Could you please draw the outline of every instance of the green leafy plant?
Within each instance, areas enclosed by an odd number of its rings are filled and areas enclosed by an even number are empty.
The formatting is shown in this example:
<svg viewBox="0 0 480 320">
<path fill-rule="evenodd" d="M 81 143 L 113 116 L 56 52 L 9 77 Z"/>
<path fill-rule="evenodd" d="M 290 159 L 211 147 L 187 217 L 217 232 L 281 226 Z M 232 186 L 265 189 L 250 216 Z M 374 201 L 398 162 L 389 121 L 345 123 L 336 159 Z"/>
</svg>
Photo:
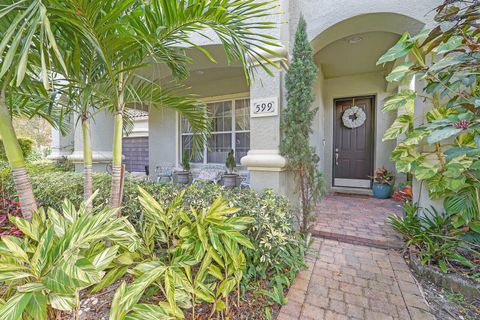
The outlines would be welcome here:
<svg viewBox="0 0 480 320">
<path fill-rule="evenodd" d="M 451 217 L 447 214 L 440 214 L 433 208 L 420 214 L 417 206 L 407 203 L 404 208 L 405 212 L 405 216 L 401 218 L 395 215 L 389 216 L 389 222 L 395 230 L 402 234 L 405 238 L 407 247 L 414 247 L 414 253 L 418 253 L 423 264 L 435 264 L 439 266 L 442 271 L 446 273 L 450 269 L 456 269 L 452 263 L 456 263 L 471 269 L 475 267 L 474 263 L 464 256 L 466 253 L 480 258 L 479 252 L 475 251 L 469 244 L 462 240 L 458 233 L 451 223 Z"/>
<path fill-rule="evenodd" d="M 22 151 L 24 158 L 28 158 L 33 152 L 35 143 L 32 139 L 19 137 L 18 142 Z M 7 161 L 7 159 L 5 151 L 3 145 L 3 143 L 0 139 L 0 161 Z"/>
<path fill-rule="evenodd" d="M 166 228 L 173 231 L 179 223 L 179 212 L 191 207 L 198 211 L 210 206 L 220 195 L 230 206 L 241 209 L 233 215 L 250 217 L 253 221 L 243 233 L 253 245 L 254 249 L 242 247 L 246 260 L 246 266 L 241 281 L 241 293 L 261 290 L 271 291 L 280 282 L 284 288 L 288 288 L 298 272 L 305 268 L 304 258 L 309 242 L 308 238 L 296 232 L 294 227 L 295 215 L 287 200 L 270 190 L 259 193 L 250 189 L 229 190 L 214 184 L 201 185 L 194 183 L 186 187 L 181 187 L 174 184 L 160 184 L 137 179 L 127 175 L 124 188 L 124 206 L 121 211 L 135 227 L 138 233 L 142 235 L 146 248 L 141 254 L 123 253 L 114 261 L 114 266 L 109 270 L 100 284 L 88 290 L 96 291 L 117 280 L 142 259 L 153 259 L 164 255 L 166 246 L 155 233 L 163 221 L 174 224 Z M 83 181 L 82 173 L 54 171 L 49 167 L 47 171 L 35 172 L 31 174 L 33 189 L 40 204 L 60 211 L 62 199 L 69 198 L 75 206 L 80 205 L 83 199 L 82 195 Z M 108 203 L 111 179 L 108 174 L 94 174 L 94 188 L 99 190 L 93 206 L 102 206 Z M 167 216 L 162 218 L 156 215 L 149 215 L 140 203 L 138 189 L 139 185 L 158 202 L 157 211 L 164 210 Z M 15 189 L 8 172 L 0 172 L 0 181 L 9 195 L 15 199 Z M 178 195 L 183 192 L 181 204 L 173 204 Z M 179 238 L 171 236 L 170 247 Z M 150 221 L 157 223 L 154 229 L 151 225 Z"/>
<path fill-rule="evenodd" d="M 186 151 L 184 151 L 182 158 L 182 167 L 185 172 L 191 171 L 190 170 L 190 156 L 188 152 Z"/>
<path fill-rule="evenodd" d="M 228 316 L 231 293 L 237 289 L 237 301 L 239 301 L 239 290 L 246 259 L 241 247 L 254 248 L 253 244 L 241 233 L 253 222 L 253 218 L 232 216 L 240 210 L 231 207 L 220 196 L 209 207 L 198 211 L 191 207 L 189 211 L 184 210 L 184 192 L 178 194 L 166 210 L 150 195 L 139 187 L 140 201 L 145 211 L 145 228 L 150 239 L 146 241 L 154 258 L 134 268 L 135 281 L 129 285 L 122 283 L 115 295 L 111 310 L 111 319 L 140 318 L 146 310 L 156 317 L 164 317 L 168 319 L 185 318 L 181 308 L 191 308 L 194 318 L 196 302 L 203 301 L 212 303 L 212 314 L 216 312 Z M 166 300 L 157 305 L 137 304 L 145 290 L 152 285 L 156 286 L 162 293 Z"/>
<path fill-rule="evenodd" d="M 35 212 L 31 222 L 17 217 L 10 217 L 11 221 L 24 233 L 24 238 L 6 236 L 1 238 L 0 247 L 0 280 L 8 286 L 4 302 L 0 307 L 0 319 L 54 319 L 58 311 L 70 311 L 77 308 L 79 301 L 79 291 L 102 281 L 106 271 L 121 249 L 132 251 L 138 249 L 140 240 L 126 218 L 118 218 L 116 210 L 106 208 L 90 211 L 86 209 L 87 203 L 82 204 L 78 210 L 69 202 L 65 200 L 60 213 L 51 208 L 46 211 L 42 209 Z M 107 241 L 113 242 L 111 246 L 106 246 Z"/>
<path fill-rule="evenodd" d="M 310 108 L 314 100 L 313 87 L 317 77 L 317 68 L 313 60 L 312 49 L 307 35 L 305 19 L 301 16 L 296 33 L 292 61 L 287 72 L 285 82 L 287 93 L 287 106 L 283 113 L 281 128 L 284 134 L 279 147 L 282 154 L 288 158 L 288 168 L 295 174 L 296 189 L 298 190 L 300 206 L 299 215 L 300 227 L 303 232 L 308 232 L 314 219 L 313 210 L 314 205 L 321 197 L 325 190 L 323 176 L 318 169 L 319 157 L 310 145 L 309 138 L 317 108 Z"/>
<path fill-rule="evenodd" d="M 227 169 L 228 173 L 233 173 L 234 170 L 236 166 L 236 162 L 234 156 L 234 151 L 232 150 L 231 149 L 228 153 L 226 160 L 225 165 Z"/>
<path fill-rule="evenodd" d="M 428 189 L 431 198 L 445 198 L 444 204 L 447 213 L 453 216 L 453 223 L 455 227 L 468 232 L 471 238 L 480 238 L 480 213 L 478 203 L 478 195 L 480 187 L 480 129 L 479 120 L 480 94 L 479 59 L 480 51 L 477 21 L 480 17 L 480 5 L 477 1 L 469 2 L 455 0 L 445 2 L 436 8 L 436 26 L 415 36 L 405 33 L 393 48 L 379 59 L 378 64 L 399 60 L 399 64 L 386 79 L 391 82 L 409 82 L 413 77 L 426 81 L 423 90 L 403 90 L 388 99 L 383 108 L 385 112 L 400 110 L 399 115 L 391 127 L 385 133 L 384 140 L 396 139 L 402 136 L 402 140 L 393 151 L 392 158 L 396 163 L 397 171 L 413 174 L 416 179 L 423 182 Z M 425 101 L 425 110 L 416 110 L 415 99 Z M 423 112 L 423 117 L 416 116 L 422 123 L 414 125 L 414 113 Z"/>
<path fill-rule="evenodd" d="M 378 168 L 375 172 L 374 176 L 369 177 L 376 183 L 392 185 L 394 182 L 395 175 L 384 167 L 380 168 Z"/>
</svg>

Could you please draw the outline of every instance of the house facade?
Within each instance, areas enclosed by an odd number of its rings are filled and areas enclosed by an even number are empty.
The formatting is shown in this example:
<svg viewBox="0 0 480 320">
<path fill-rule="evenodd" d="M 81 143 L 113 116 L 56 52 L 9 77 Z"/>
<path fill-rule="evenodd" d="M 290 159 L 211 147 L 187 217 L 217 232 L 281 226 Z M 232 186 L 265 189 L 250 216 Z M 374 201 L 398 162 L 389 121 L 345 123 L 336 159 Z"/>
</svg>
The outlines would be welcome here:
<svg viewBox="0 0 480 320">
<path fill-rule="evenodd" d="M 420 81 L 409 80 L 399 85 L 391 85 L 384 79 L 395 65 L 376 66 L 376 62 L 380 56 L 396 43 L 404 32 L 415 34 L 432 24 L 433 8 L 439 4 L 440 0 L 279 0 L 277 10 L 280 13 L 267 18 L 276 20 L 278 27 L 269 31 L 281 41 L 281 47 L 275 48 L 287 66 L 299 17 L 302 13 L 308 25 L 308 33 L 314 52 L 314 60 L 318 68 L 318 79 L 314 89 L 316 98 L 312 106 L 318 109 L 313 128 L 311 143 L 320 157 L 320 168 L 325 174 L 327 185 L 330 189 L 344 192 L 369 193 L 371 186 L 370 176 L 376 168 L 384 166 L 392 170 L 394 166 L 389 157 L 396 142 L 383 142 L 382 137 L 397 115 L 390 113 L 382 113 L 381 109 L 386 98 L 403 88 L 420 89 Z M 240 171 L 248 174 L 249 184 L 255 189 L 272 188 L 281 194 L 292 195 L 293 181 L 286 168 L 287 161 L 278 151 L 281 139 L 280 120 L 285 102 L 284 69 L 272 70 L 273 76 L 269 75 L 259 66 L 255 71 L 255 78 L 251 84 L 246 83 L 241 66 L 227 63 L 220 44 L 214 41 L 200 43 L 208 48 L 217 61 L 213 63 L 197 50 L 186 50 L 193 61 L 190 67 L 191 76 L 186 82 L 189 90 L 207 103 L 213 119 L 213 132 L 202 152 L 198 153 L 192 161 L 193 169 L 224 163 L 227 153 L 233 148 Z M 129 171 L 143 171 L 147 163 L 153 176 L 156 167 L 168 164 L 179 166 L 183 152 L 191 149 L 191 134 L 187 124 L 173 111 L 166 109 L 158 110 L 153 109 L 138 114 L 133 133 L 124 139 L 124 160 Z M 92 125 L 93 155 L 96 171 L 105 170 L 107 163 L 111 161 L 113 117 L 107 113 L 98 115 Z M 80 165 L 82 160 L 82 147 L 80 127 L 67 136 L 54 133 L 52 158 L 66 157 Z M 159 82 L 168 82 L 170 76 L 164 67 L 156 65 L 141 73 Z"/>
</svg>

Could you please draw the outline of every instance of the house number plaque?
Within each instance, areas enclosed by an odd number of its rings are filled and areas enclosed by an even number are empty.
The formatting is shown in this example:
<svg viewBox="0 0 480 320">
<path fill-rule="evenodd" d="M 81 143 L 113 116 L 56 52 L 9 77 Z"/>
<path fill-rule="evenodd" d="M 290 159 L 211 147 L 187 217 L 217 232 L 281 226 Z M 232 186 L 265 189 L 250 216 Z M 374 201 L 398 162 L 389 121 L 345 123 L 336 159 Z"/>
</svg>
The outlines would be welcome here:
<svg viewBox="0 0 480 320">
<path fill-rule="evenodd" d="M 272 97 L 270 98 L 254 99 L 251 103 L 251 117 L 259 117 L 274 116 L 278 115 L 278 98 L 276 97 Z"/>
</svg>

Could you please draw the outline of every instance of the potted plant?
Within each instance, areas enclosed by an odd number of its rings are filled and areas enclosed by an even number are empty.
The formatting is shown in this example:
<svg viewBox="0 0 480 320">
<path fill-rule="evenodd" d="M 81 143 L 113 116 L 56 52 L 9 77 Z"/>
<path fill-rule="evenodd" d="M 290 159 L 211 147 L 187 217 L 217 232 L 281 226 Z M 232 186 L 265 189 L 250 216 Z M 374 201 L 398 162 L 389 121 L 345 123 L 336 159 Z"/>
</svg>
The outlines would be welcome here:
<svg viewBox="0 0 480 320">
<path fill-rule="evenodd" d="M 372 187 L 373 196 L 378 199 L 385 199 L 390 198 L 392 192 L 392 188 L 394 180 L 394 174 L 386 169 L 387 168 L 383 167 L 377 169 L 374 176 L 370 177 L 373 181 L 373 189 Z"/>
<path fill-rule="evenodd" d="M 396 191 L 394 192 L 392 196 L 393 200 L 400 202 L 403 204 L 404 204 L 407 202 L 411 202 L 412 200 L 413 193 L 412 192 L 412 186 L 410 185 L 406 185 L 402 187 L 401 187 Z"/>
<path fill-rule="evenodd" d="M 185 150 L 182 157 L 182 166 L 183 170 L 181 171 L 176 171 L 175 174 L 175 180 L 178 184 L 182 184 L 184 185 L 189 184 L 191 179 L 190 164 L 190 159 L 189 155 Z"/>
<path fill-rule="evenodd" d="M 234 156 L 234 151 L 232 150 L 228 153 L 225 164 L 227 171 L 227 172 L 223 177 L 223 185 L 226 187 L 235 187 L 237 186 L 238 176 L 239 175 L 234 172 L 236 166 L 236 162 Z"/>
</svg>

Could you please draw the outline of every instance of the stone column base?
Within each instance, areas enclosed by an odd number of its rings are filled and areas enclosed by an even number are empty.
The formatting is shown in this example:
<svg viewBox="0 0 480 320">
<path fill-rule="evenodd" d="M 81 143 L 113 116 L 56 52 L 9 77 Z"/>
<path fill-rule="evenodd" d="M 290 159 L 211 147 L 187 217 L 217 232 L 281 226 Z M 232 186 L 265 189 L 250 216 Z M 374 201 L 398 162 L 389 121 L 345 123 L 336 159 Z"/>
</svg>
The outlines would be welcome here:
<svg viewBox="0 0 480 320">
<path fill-rule="evenodd" d="M 250 184 L 252 188 L 257 191 L 262 191 L 266 189 L 271 189 L 278 194 L 286 197 L 291 201 L 296 198 L 295 193 L 294 180 L 292 174 L 286 170 L 287 160 L 282 156 L 280 154 L 278 150 L 250 150 L 247 155 L 241 159 L 241 164 L 246 167 L 247 167 L 250 173 Z"/>
<path fill-rule="evenodd" d="M 107 172 L 107 165 L 112 162 L 113 156 L 113 152 L 103 151 L 93 151 L 92 154 L 93 165 L 92 166 L 93 172 Z M 73 162 L 75 166 L 75 171 L 79 172 L 83 172 L 83 151 L 76 151 L 66 158 Z"/>
<path fill-rule="evenodd" d="M 53 150 L 50 155 L 46 156 L 48 160 L 57 161 L 61 160 L 66 159 L 71 155 L 71 152 L 67 151 L 63 151 Z"/>
</svg>

